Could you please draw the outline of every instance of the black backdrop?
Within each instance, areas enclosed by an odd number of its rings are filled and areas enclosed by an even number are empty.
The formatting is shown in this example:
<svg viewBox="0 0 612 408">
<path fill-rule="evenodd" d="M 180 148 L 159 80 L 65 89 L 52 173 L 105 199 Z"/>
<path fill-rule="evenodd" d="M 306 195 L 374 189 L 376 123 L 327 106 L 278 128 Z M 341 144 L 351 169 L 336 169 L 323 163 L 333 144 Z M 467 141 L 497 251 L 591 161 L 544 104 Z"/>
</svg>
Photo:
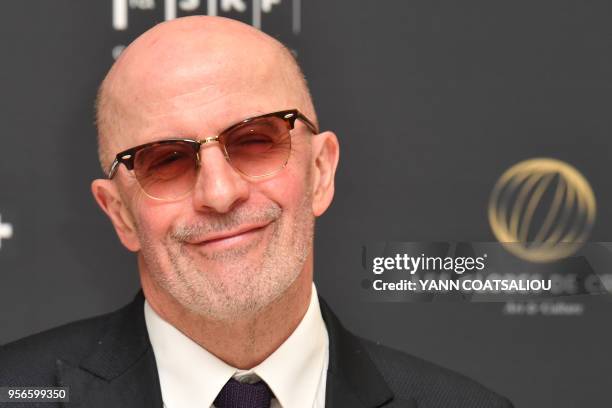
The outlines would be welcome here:
<svg viewBox="0 0 612 408">
<path fill-rule="evenodd" d="M 257 24 L 260 6 L 262 30 L 278 37 L 297 52 L 312 90 L 323 128 L 335 130 L 341 141 L 341 161 L 334 204 L 317 225 L 315 274 L 318 287 L 350 329 L 368 337 L 455 369 L 510 397 L 518 407 L 610 407 L 612 331 L 610 303 L 591 299 L 573 299 L 585 308 L 579 316 L 505 315 L 503 303 L 458 304 L 438 303 L 367 303 L 360 300 L 359 280 L 350 278 L 361 270 L 360 248 L 363 241 L 494 240 L 485 215 L 492 186 L 503 171 L 521 160 L 546 155 L 575 165 L 590 182 L 598 201 L 598 217 L 591 236 L 594 241 L 612 241 L 612 191 L 609 187 L 611 140 L 612 6 L 607 1 L 456 1 L 446 0 L 375 1 L 324 0 L 232 1 L 218 0 L 217 13 Z M 92 104 L 96 87 L 113 61 L 113 53 L 176 8 L 176 15 L 206 14 L 208 0 L 3 1 L 0 29 L 2 39 L 0 173 L 0 281 L 0 344 L 68 321 L 112 310 L 130 300 L 138 285 L 134 257 L 120 246 L 108 221 L 96 207 L 88 189 L 91 179 L 101 176 L 96 157 Z"/>
</svg>

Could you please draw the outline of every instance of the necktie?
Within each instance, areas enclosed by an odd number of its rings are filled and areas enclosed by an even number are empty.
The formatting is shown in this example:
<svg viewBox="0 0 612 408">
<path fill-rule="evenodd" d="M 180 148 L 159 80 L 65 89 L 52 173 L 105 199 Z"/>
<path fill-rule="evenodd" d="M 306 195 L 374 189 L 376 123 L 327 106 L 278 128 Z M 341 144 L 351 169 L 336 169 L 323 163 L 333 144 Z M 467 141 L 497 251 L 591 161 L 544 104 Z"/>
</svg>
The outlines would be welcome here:
<svg viewBox="0 0 612 408">
<path fill-rule="evenodd" d="M 243 383 L 231 378 L 225 385 L 220 392 L 214 402 L 215 408 L 269 408 L 271 399 L 273 394 L 265 382 L 261 381 L 251 384 L 247 383 Z"/>
</svg>

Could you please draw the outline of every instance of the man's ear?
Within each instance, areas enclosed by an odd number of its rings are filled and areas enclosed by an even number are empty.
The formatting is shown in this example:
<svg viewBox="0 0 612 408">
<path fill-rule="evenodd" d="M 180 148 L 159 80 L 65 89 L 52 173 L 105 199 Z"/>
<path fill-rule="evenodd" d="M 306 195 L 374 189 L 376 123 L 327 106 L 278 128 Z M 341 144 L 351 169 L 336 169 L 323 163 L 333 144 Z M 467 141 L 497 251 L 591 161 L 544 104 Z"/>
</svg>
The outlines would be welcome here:
<svg viewBox="0 0 612 408">
<path fill-rule="evenodd" d="M 90 186 L 94 197 L 97 203 L 110 219 L 122 244 L 129 250 L 135 252 L 140 250 L 140 244 L 134 223 L 128 209 L 123 201 L 115 183 L 109 180 L 103 179 L 95 179 Z"/>
<path fill-rule="evenodd" d="M 335 175 L 339 159 L 339 144 L 336 136 L 333 132 L 327 131 L 320 134 L 313 136 L 313 143 L 312 141 L 314 170 L 313 175 L 313 201 L 312 208 L 314 216 L 320 216 L 325 212 L 331 203 L 334 195 L 334 187 Z"/>
</svg>

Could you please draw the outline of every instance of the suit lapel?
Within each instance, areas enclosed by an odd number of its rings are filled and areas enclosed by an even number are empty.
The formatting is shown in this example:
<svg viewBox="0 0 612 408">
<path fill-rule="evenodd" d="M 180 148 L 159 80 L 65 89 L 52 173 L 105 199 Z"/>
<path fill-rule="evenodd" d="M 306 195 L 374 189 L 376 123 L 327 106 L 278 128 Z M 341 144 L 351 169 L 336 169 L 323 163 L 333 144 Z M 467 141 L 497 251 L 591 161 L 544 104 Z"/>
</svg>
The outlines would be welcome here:
<svg viewBox="0 0 612 408">
<path fill-rule="evenodd" d="M 417 408 L 416 400 L 403 400 L 396 397 L 388 386 L 361 343 L 359 339 L 344 328 L 323 299 L 319 298 L 321 312 L 327 328 L 329 337 L 329 365 L 327 374 L 326 393 L 326 408 L 356 407 L 363 408 Z"/>
<path fill-rule="evenodd" d="M 110 317 L 103 335 L 93 346 L 93 353 L 77 364 L 61 360 L 57 361 L 58 385 L 70 387 L 70 402 L 65 405 L 72 408 L 133 407 L 163 407 L 157 370 L 154 355 L 149 341 L 143 312 L 144 296 L 140 291 L 131 303 Z"/>
</svg>

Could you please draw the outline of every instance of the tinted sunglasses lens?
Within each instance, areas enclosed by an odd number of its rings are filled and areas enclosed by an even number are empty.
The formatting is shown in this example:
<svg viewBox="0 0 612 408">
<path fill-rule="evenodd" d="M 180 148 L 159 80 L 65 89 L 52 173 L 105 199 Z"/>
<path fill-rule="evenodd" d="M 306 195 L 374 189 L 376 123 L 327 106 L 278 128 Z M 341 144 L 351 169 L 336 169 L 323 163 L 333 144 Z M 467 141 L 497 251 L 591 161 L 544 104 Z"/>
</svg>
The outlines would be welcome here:
<svg viewBox="0 0 612 408">
<path fill-rule="evenodd" d="M 176 199 L 182 197 L 191 191 L 197 178 L 197 151 L 188 143 L 175 142 L 158 144 L 141 150 L 136 153 L 134 161 L 134 172 L 141 187 L 149 196 L 160 199 Z"/>
<path fill-rule="evenodd" d="M 286 120 L 274 117 L 267 117 L 253 120 L 230 130 L 220 136 L 220 140 L 224 145 L 230 162 L 234 168 L 249 176 L 263 176 L 271 174 L 283 168 L 287 162 L 291 151 L 290 127 Z"/>
</svg>

